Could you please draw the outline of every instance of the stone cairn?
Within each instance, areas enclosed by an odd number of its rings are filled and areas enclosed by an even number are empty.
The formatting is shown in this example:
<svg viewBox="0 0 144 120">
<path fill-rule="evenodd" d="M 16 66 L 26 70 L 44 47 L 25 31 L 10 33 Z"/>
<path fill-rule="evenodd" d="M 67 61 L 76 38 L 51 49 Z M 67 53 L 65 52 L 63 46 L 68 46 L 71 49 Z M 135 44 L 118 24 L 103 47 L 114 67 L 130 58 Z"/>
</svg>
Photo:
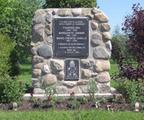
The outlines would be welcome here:
<svg viewBox="0 0 144 120">
<path fill-rule="evenodd" d="M 111 42 L 112 36 L 109 31 L 110 31 L 110 26 L 108 23 L 108 17 L 100 10 L 96 8 L 71 8 L 69 9 L 65 8 L 61 9 L 57 8 L 59 9 L 40 9 L 35 12 L 35 15 L 33 19 L 32 36 L 32 43 L 31 41 L 32 50 L 31 48 L 32 54 L 32 80 L 35 94 L 42 94 L 45 92 L 44 87 L 55 87 L 57 94 L 69 94 L 73 92 L 77 94 L 88 94 L 89 92 L 89 84 L 91 80 L 95 80 L 96 82 L 97 89 L 97 93 L 111 93 L 110 84 L 110 74 L 109 76 L 110 64 L 109 59 L 111 55 L 112 45 L 111 47 Z M 80 79 L 77 81 L 65 81 L 64 78 L 64 59 L 55 59 L 53 56 L 53 43 L 52 22 L 54 17 L 87 17 L 89 20 L 89 36 L 90 34 L 89 41 L 90 44 L 89 49 L 89 57 L 85 59 L 80 59 Z"/>
</svg>

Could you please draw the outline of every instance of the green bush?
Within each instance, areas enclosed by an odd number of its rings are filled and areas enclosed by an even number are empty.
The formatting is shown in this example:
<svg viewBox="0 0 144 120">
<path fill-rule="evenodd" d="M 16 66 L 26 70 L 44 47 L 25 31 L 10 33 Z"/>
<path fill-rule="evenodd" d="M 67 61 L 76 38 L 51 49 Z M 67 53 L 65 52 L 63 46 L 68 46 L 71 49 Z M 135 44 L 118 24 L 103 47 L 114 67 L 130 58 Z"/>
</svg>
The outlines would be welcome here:
<svg viewBox="0 0 144 120">
<path fill-rule="evenodd" d="M 17 76 L 20 72 L 20 68 L 18 62 L 17 63 L 18 59 L 17 54 L 14 47 L 15 47 L 15 45 L 9 37 L 5 35 L 0 34 L 0 77 L 5 75 L 9 75 L 13 77 L 13 76 Z"/>
<path fill-rule="evenodd" d="M 14 45 L 9 37 L 5 36 L 0 34 L 0 77 L 4 76 L 6 73 L 7 75 L 10 68 L 9 58 L 11 54 L 12 50 L 13 52 L 14 46 Z"/>
<path fill-rule="evenodd" d="M 11 79 L 10 77 L 6 77 L 0 80 L 0 103 L 5 103 L 18 102 L 22 99 L 24 88 L 23 84 L 15 79 Z"/>
<path fill-rule="evenodd" d="M 143 80 L 135 81 L 131 81 L 123 78 L 123 82 L 122 80 L 119 80 L 118 85 L 116 89 L 121 93 L 126 100 L 126 101 L 134 104 L 134 103 L 138 101 L 140 102 L 144 102 L 144 82 Z"/>
<path fill-rule="evenodd" d="M 46 0 L 45 4 L 42 6 L 45 8 L 71 8 L 82 7 L 87 8 L 92 7 L 96 7 L 96 0 Z"/>
</svg>

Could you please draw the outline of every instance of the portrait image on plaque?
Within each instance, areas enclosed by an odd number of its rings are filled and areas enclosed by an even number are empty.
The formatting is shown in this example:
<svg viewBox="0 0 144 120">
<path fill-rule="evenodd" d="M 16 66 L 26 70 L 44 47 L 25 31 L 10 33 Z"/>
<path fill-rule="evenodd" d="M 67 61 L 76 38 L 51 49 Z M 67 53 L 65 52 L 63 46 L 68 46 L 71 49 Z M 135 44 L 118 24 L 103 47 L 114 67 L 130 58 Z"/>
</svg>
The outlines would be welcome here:
<svg viewBox="0 0 144 120">
<path fill-rule="evenodd" d="M 64 17 L 60 18 L 54 18 L 53 21 L 53 35 L 54 47 L 53 45 L 54 51 L 54 57 L 59 58 L 87 58 L 89 54 L 89 19 L 86 17 L 80 17 L 76 18 L 68 17 Z"/>
<path fill-rule="evenodd" d="M 79 68 L 80 70 L 79 65 L 79 60 L 73 59 L 69 59 L 65 60 L 65 70 L 64 68 L 65 76 L 65 80 L 69 81 L 78 80 L 79 78 Z"/>
</svg>

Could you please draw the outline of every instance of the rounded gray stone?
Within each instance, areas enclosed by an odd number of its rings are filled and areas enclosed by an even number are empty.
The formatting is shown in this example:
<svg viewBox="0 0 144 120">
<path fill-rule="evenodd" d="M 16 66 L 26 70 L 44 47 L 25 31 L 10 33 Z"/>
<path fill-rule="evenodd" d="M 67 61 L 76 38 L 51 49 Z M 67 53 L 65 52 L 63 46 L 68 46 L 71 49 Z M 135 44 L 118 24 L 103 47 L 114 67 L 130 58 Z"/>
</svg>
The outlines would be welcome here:
<svg viewBox="0 0 144 120">
<path fill-rule="evenodd" d="M 108 17 L 104 14 L 106 13 L 101 12 L 99 13 L 98 13 L 94 15 L 94 19 L 99 21 L 100 22 L 108 22 Z"/>
<path fill-rule="evenodd" d="M 89 90 L 88 85 L 80 85 L 79 87 L 83 94 L 84 93 L 89 93 Z"/>
<path fill-rule="evenodd" d="M 105 44 L 106 48 L 110 51 L 112 50 L 112 46 L 111 41 L 107 41 Z"/>
<path fill-rule="evenodd" d="M 102 34 L 104 42 L 106 42 L 112 39 L 112 34 L 109 32 L 103 32 Z"/>
<path fill-rule="evenodd" d="M 42 68 L 42 72 L 45 74 L 47 74 L 51 72 L 49 66 L 50 65 L 44 64 Z"/>
<path fill-rule="evenodd" d="M 67 16 L 71 16 L 72 14 L 70 9 L 60 9 L 57 11 L 57 15 L 63 17 Z"/>
<path fill-rule="evenodd" d="M 93 47 L 103 44 L 102 35 L 100 33 L 96 32 L 92 34 L 91 37 L 91 43 Z"/>
<path fill-rule="evenodd" d="M 93 73 L 88 69 L 82 69 L 81 72 L 81 77 L 84 79 L 89 79 L 91 77 L 91 73 Z"/>
<path fill-rule="evenodd" d="M 35 93 L 33 94 L 44 94 L 46 92 L 40 88 L 34 88 L 33 92 Z"/>
<path fill-rule="evenodd" d="M 46 15 L 44 10 L 42 9 L 40 9 L 36 11 L 34 17 L 32 21 L 33 21 L 33 24 L 43 24 L 44 26 L 45 22 L 45 15 Z"/>
<path fill-rule="evenodd" d="M 33 80 L 32 83 L 33 87 L 36 88 L 40 88 L 41 86 L 40 82 L 38 81 L 40 80 Z"/>
<path fill-rule="evenodd" d="M 40 41 L 44 41 L 45 33 L 45 25 L 41 24 L 37 24 L 33 26 L 32 33 L 32 40 L 34 43 Z"/>
<path fill-rule="evenodd" d="M 64 69 L 64 61 L 62 60 L 51 60 L 50 63 L 51 69 L 53 74 L 54 72 L 56 74 Z"/>
<path fill-rule="evenodd" d="M 90 60 L 86 59 L 81 59 L 81 66 L 84 68 L 88 68 L 92 67 L 91 62 L 90 64 Z"/>
<path fill-rule="evenodd" d="M 81 15 L 82 11 L 82 9 L 80 8 L 75 8 L 71 10 L 73 11 L 72 12 L 73 16 L 77 16 Z"/>
<path fill-rule="evenodd" d="M 65 81 L 61 82 L 63 83 L 63 85 L 69 88 L 72 88 L 76 86 L 78 84 L 75 82 Z"/>
<path fill-rule="evenodd" d="M 95 22 L 97 21 L 93 21 L 92 20 L 91 25 L 92 30 L 97 30 L 98 28 L 98 23 Z"/>
<path fill-rule="evenodd" d="M 96 81 L 100 83 L 106 83 L 110 81 L 110 76 L 108 72 L 102 72 L 98 74 L 96 78 Z"/>
<path fill-rule="evenodd" d="M 39 55 L 45 58 L 51 58 L 53 54 L 52 49 L 52 47 L 48 45 L 41 45 L 43 46 L 39 47 L 38 52 Z"/>
<path fill-rule="evenodd" d="M 106 48 L 99 46 L 95 48 L 94 47 L 93 53 L 93 57 L 96 59 L 109 59 L 110 57 L 110 52 L 108 52 Z"/>
<path fill-rule="evenodd" d="M 45 17 L 45 19 L 48 24 L 52 22 L 52 13 L 51 15 L 48 11 Z"/>
<path fill-rule="evenodd" d="M 56 89 L 56 93 L 61 94 L 68 94 L 68 88 L 65 86 L 57 86 Z"/>
<path fill-rule="evenodd" d="M 110 87 L 110 83 L 97 83 L 97 85 L 98 91 L 96 92 L 101 93 L 110 93 L 111 91 Z"/>
<path fill-rule="evenodd" d="M 57 81 L 57 79 L 55 75 L 53 74 L 49 74 L 45 75 L 42 77 L 43 85 L 44 86 L 46 87 L 47 86 L 55 84 Z"/>
<path fill-rule="evenodd" d="M 109 31 L 110 29 L 110 25 L 107 23 L 102 23 L 101 26 L 101 30 L 104 31 Z"/>
<path fill-rule="evenodd" d="M 64 80 L 64 72 L 62 71 L 60 72 L 59 72 L 57 76 L 58 80 L 61 80 L 59 81 Z"/>
<path fill-rule="evenodd" d="M 35 47 L 34 46 L 31 50 L 31 52 L 33 55 L 37 55 L 37 48 Z"/>
<path fill-rule="evenodd" d="M 33 69 L 32 74 L 33 72 L 33 77 L 36 78 L 40 76 L 41 76 L 41 70 L 39 69 Z"/>
<path fill-rule="evenodd" d="M 33 58 L 32 62 L 36 64 L 38 63 L 42 63 L 44 60 L 44 58 L 37 55 L 36 54 Z"/>
</svg>

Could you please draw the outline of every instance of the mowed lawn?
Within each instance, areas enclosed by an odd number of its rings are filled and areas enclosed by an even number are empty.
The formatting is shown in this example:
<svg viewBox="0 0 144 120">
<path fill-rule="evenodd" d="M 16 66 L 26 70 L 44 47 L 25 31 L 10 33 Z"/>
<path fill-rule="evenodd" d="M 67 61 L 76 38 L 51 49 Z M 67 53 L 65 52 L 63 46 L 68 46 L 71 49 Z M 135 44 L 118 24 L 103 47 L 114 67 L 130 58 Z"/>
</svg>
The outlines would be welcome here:
<svg viewBox="0 0 144 120">
<path fill-rule="evenodd" d="M 72 111 L 61 111 L 51 110 L 49 111 L 40 111 L 22 112 L 0 112 L 0 120 L 144 120 L 144 113 L 126 112 L 111 112 L 107 111 L 93 110 Z"/>
</svg>

